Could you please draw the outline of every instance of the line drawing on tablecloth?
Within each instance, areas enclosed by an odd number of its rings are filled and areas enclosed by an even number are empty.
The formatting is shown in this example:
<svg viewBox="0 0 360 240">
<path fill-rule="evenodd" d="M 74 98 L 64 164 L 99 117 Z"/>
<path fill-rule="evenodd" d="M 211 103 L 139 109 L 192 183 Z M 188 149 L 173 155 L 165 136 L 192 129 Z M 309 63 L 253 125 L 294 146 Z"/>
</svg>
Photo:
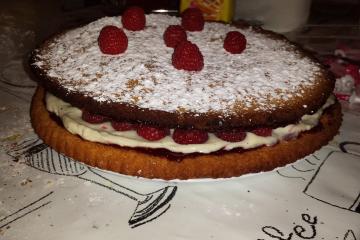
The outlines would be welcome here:
<svg viewBox="0 0 360 240">
<path fill-rule="evenodd" d="M 54 192 L 52 191 L 32 202 L 12 213 L 1 218 L 0 219 L 0 229 L 7 226 L 12 223 L 26 216 L 31 213 L 36 211 L 46 206 L 52 202 L 52 201 L 48 199 Z"/>
<path fill-rule="evenodd" d="M 349 229 L 346 233 L 343 240 L 357 240 L 357 239 L 354 232 L 352 231 L 354 230 Z"/>
<path fill-rule="evenodd" d="M 360 143 L 354 142 L 343 142 L 339 144 L 339 150 L 331 150 L 323 157 L 313 154 L 308 156 L 303 159 L 283 168 L 276 170 L 276 173 L 281 177 L 306 184 L 302 192 L 313 199 L 330 205 L 339 208 L 356 213 L 360 213 L 360 175 L 358 172 L 360 168 Z M 303 221 L 311 225 L 312 231 L 305 231 L 303 224 L 296 225 L 294 228 L 288 230 L 279 228 L 272 225 L 266 225 L 261 228 L 263 234 L 272 239 L 286 240 L 299 239 L 317 239 L 316 230 L 317 216 L 311 216 L 305 212 L 302 216 Z M 353 229 L 348 229 L 344 234 L 340 234 L 343 240 L 357 240 Z M 335 191 L 330 191 L 331 187 L 334 187 Z M 265 238 L 259 238 L 256 240 L 265 240 Z"/>
<path fill-rule="evenodd" d="M 306 175 L 310 176 L 310 173 L 316 170 L 316 166 L 319 164 L 320 158 L 314 154 L 312 154 L 302 159 L 306 161 L 299 162 L 296 162 L 289 165 L 289 167 L 281 168 L 277 170 L 276 169 L 276 173 L 282 177 L 292 179 L 299 179 L 303 181 L 306 181 L 308 177 L 306 177 Z"/>
<path fill-rule="evenodd" d="M 28 103 L 31 98 L 32 94 L 33 95 L 32 91 L 24 95 L 24 92 L 17 92 L 17 90 L 22 89 L 29 89 L 31 90 L 36 88 L 36 86 L 35 82 L 31 81 L 32 80 L 27 81 L 24 79 L 21 81 L 14 82 L 14 78 L 8 78 L 4 72 L 5 67 L 3 70 L 0 70 L 0 92 L 4 92 L 7 94 L 11 95 L 21 101 Z M 26 84 L 23 83 L 26 82 Z"/>
<path fill-rule="evenodd" d="M 30 89 L 34 89 L 38 86 L 37 85 L 36 81 L 32 81 L 31 78 L 31 72 L 29 64 L 28 66 L 28 61 L 29 57 L 27 53 L 21 58 L 11 58 L 3 64 L 2 68 L 0 70 L 0 83 L 4 83 L 6 85 L 15 88 Z"/>
<path fill-rule="evenodd" d="M 353 212 L 360 213 L 360 175 L 358 171 L 360 168 L 360 163 L 359 159 L 360 153 L 360 143 L 354 142 L 343 142 L 338 145 L 340 150 L 330 151 L 321 163 L 312 177 L 305 187 L 303 193 L 314 199 L 332 206 Z M 359 149 L 353 153 L 347 149 L 351 146 Z M 331 188 L 336 192 L 330 192 Z"/>
<path fill-rule="evenodd" d="M 1 91 L 6 93 L 7 94 L 11 95 L 19 100 L 24 101 L 22 102 L 28 103 L 29 101 L 29 99 L 27 99 L 24 97 L 19 94 L 21 93 L 15 93 L 14 91 L 3 86 L 0 86 L 0 93 Z"/>
<path fill-rule="evenodd" d="M 37 138 L 33 139 L 28 139 L 14 145 L 7 153 L 10 156 L 16 161 L 24 157 L 25 162 L 27 165 L 40 171 L 52 174 L 66 176 L 72 176 L 98 185 L 113 191 L 137 202 L 137 205 L 132 215 L 128 221 L 131 228 L 134 228 L 154 220 L 166 212 L 171 206 L 170 202 L 174 197 L 177 190 L 177 186 L 169 185 L 155 191 L 144 194 L 115 182 L 104 176 L 104 172 L 76 161 L 62 154 L 58 153 L 47 145 Z"/>
<path fill-rule="evenodd" d="M 285 240 L 292 240 L 294 236 L 297 239 L 316 239 L 318 234 L 317 227 L 318 221 L 318 217 L 316 216 L 311 216 L 310 214 L 306 213 L 302 213 L 301 216 L 301 222 L 297 222 L 293 221 L 294 226 L 290 226 L 292 227 L 286 231 L 283 229 L 280 230 L 278 227 L 270 225 L 264 226 L 261 229 L 264 234 L 272 239 Z M 266 240 L 263 238 L 257 238 L 257 240 Z"/>
<path fill-rule="evenodd" d="M 319 223 L 318 217 L 314 215 L 310 215 L 309 213 L 301 213 L 301 222 L 295 222 L 295 220 L 292 220 L 295 225 L 290 227 L 290 229 L 280 229 L 276 226 L 270 225 L 263 226 L 261 229 L 262 233 L 271 238 L 272 239 L 282 240 L 309 239 L 319 239 L 318 236 L 317 224 Z M 343 240 L 357 240 L 354 232 L 352 229 L 348 229 L 345 234 Z M 267 239 L 261 238 L 257 238 L 257 240 L 265 240 Z M 338 239 L 340 238 L 335 238 Z"/>
</svg>

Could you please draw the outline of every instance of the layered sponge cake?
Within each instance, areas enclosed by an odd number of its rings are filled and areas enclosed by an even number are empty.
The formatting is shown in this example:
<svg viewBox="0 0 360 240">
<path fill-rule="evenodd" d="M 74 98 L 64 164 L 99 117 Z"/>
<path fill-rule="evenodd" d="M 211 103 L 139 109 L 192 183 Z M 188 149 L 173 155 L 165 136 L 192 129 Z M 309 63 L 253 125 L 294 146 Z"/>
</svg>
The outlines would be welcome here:
<svg viewBox="0 0 360 240">
<path fill-rule="evenodd" d="M 228 177 L 268 170 L 287 164 L 307 155 L 327 144 L 337 132 L 341 123 L 341 112 L 339 104 L 332 95 L 334 80 L 322 66 L 306 52 L 279 35 L 255 27 L 229 25 L 213 22 L 198 23 L 202 18 L 190 11 L 187 21 L 185 13 L 181 18 L 164 15 L 142 15 L 140 10 L 135 8 L 121 16 L 102 18 L 87 25 L 61 33 L 49 39 L 32 53 L 31 66 L 37 76 L 39 87 L 34 97 L 31 110 L 32 122 L 35 130 L 42 139 L 56 150 L 87 164 L 125 174 L 150 178 L 176 179 Z M 126 14 L 141 15 L 134 21 L 127 21 Z"/>
</svg>

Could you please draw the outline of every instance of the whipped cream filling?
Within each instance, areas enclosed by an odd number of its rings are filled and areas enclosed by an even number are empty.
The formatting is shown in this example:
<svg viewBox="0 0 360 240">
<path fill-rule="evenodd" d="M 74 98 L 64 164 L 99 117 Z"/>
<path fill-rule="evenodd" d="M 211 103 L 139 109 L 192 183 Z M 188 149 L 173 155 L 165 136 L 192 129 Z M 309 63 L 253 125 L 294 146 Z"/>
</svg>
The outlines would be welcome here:
<svg viewBox="0 0 360 240">
<path fill-rule="evenodd" d="M 209 153 L 224 149 L 229 150 L 236 148 L 250 149 L 264 145 L 269 146 L 273 145 L 282 140 L 295 137 L 300 133 L 311 129 L 317 125 L 324 110 L 329 106 L 335 103 L 335 98 L 332 94 L 327 101 L 318 111 L 313 114 L 303 116 L 298 123 L 288 125 L 284 127 L 279 127 L 273 130 L 271 136 L 263 137 L 247 131 L 245 139 L 239 142 L 228 142 L 218 138 L 213 133 L 209 133 L 209 138 L 207 142 L 200 144 L 190 144 L 184 145 L 176 143 L 172 138 L 171 135 L 167 136 L 160 140 L 156 141 L 149 141 L 137 135 L 136 130 L 124 131 L 117 131 L 112 127 L 110 122 L 106 122 L 98 124 L 92 124 L 82 120 L 82 111 L 79 109 L 47 92 L 45 99 L 47 110 L 57 115 L 62 121 L 65 128 L 73 134 L 77 134 L 86 140 L 106 144 L 115 144 L 123 147 L 160 148 L 166 149 L 173 152 L 188 154 L 189 153 Z M 171 134 L 175 131 L 171 129 Z"/>
</svg>

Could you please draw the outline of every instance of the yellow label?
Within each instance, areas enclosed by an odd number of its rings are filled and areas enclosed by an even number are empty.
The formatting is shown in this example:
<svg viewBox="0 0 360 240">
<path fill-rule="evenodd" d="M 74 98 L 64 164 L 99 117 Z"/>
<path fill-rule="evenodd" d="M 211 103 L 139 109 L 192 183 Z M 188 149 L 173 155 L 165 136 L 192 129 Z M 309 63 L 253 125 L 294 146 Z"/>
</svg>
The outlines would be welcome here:
<svg viewBox="0 0 360 240">
<path fill-rule="evenodd" d="M 181 0 L 180 7 L 180 12 L 182 12 L 186 9 L 188 8 L 195 7 L 201 10 L 204 16 L 205 20 L 216 21 L 230 22 L 232 20 L 234 9 L 234 1 L 232 0 Z"/>
</svg>

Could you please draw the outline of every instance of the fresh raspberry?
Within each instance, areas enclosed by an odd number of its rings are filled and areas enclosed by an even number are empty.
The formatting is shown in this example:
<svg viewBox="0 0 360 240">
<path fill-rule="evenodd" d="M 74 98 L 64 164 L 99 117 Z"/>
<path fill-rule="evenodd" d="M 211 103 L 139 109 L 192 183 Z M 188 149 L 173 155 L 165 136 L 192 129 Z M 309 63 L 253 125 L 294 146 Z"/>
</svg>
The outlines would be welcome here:
<svg viewBox="0 0 360 240">
<path fill-rule="evenodd" d="M 201 130 L 193 129 L 187 129 L 189 130 L 181 129 L 175 129 L 173 133 L 172 137 L 175 142 L 179 144 L 200 144 L 205 142 L 208 140 L 208 136 L 207 132 Z"/>
<path fill-rule="evenodd" d="M 204 18 L 202 12 L 197 8 L 187 8 L 181 15 L 181 24 L 184 29 L 188 31 L 202 31 L 204 27 Z"/>
<path fill-rule="evenodd" d="M 247 41 L 246 40 L 245 36 L 241 33 L 237 31 L 232 31 L 228 32 L 225 38 L 223 46 L 225 50 L 233 54 L 237 54 L 241 53 L 245 50 Z"/>
<path fill-rule="evenodd" d="M 85 110 L 83 110 L 82 113 L 82 119 L 87 122 L 93 124 L 97 124 L 102 123 L 108 120 L 107 119 L 105 116 L 104 116 L 96 114 L 91 113 Z"/>
<path fill-rule="evenodd" d="M 150 141 L 154 141 L 159 140 L 163 138 L 168 135 L 169 135 L 170 131 L 166 128 L 162 128 L 150 125 L 142 124 L 140 124 L 137 128 L 137 134 L 145 139 L 149 140 Z"/>
<path fill-rule="evenodd" d="M 108 25 L 108 26 L 103 27 L 101 31 L 100 32 L 98 39 L 98 44 L 100 49 L 102 53 L 107 54 L 114 55 L 122 53 L 127 49 L 128 43 L 128 39 L 123 30 L 115 26 Z"/>
<path fill-rule="evenodd" d="M 345 67 L 345 74 L 346 74 L 350 75 L 353 79 L 355 84 L 356 85 L 360 84 L 360 75 L 359 66 L 358 66 L 354 64 L 346 64 Z"/>
<path fill-rule="evenodd" d="M 263 127 L 265 128 L 258 128 L 251 131 L 253 133 L 259 136 L 268 137 L 266 136 L 271 136 L 272 134 L 272 130 L 271 128 L 267 128 Z"/>
<path fill-rule="evenodd" d="M 172 56 L 172 62 L 173 66 L 177 69 L 181 69 L 189 71 L 199 71 L 203 69 L 204 63 L 203 57 L 198 47 L 194 44 L 189 41 L 181 41 L 174 50 L 174 52 Z"/>
<path fill-rule="evenodd" d="M 181 42 L 182 41 L 186 41 L 187 39 L 187 35 L 185 30 L 179 25 L 172 25 L 168 26 L 164 33 L 163 37 L 165 42 L 166 46 L 174 48 L 178 45 L 177 44 Z"/>
<path fill-rule="evenodd" d="M 127 8 L 123 14 L 121 19 L 123 27 L 128 30 L 135 31 L 139 31 L 144 29 L 145 28 L 146 20 L 145 14 L 143 9 L 139 7 L 134 6 L 132 7 Z"/>
<path fill-rule="evenodd" d="M 245 139 L 246 135 L 246 132 L 241 129 L 232 129 L 234 130 L 223 131 L 217 132 L 215 135 L 219 138 L 225 141 L 230 142 L 239 142 Z"/>
<path fill-rule="evenodd" d="M 123 121 L 111 121 L 111 124 L 113 128 L 117 131 L 127 131 L 135 129 L 135 124 L 133 124 L 129 122 Z"/>
</svg>

